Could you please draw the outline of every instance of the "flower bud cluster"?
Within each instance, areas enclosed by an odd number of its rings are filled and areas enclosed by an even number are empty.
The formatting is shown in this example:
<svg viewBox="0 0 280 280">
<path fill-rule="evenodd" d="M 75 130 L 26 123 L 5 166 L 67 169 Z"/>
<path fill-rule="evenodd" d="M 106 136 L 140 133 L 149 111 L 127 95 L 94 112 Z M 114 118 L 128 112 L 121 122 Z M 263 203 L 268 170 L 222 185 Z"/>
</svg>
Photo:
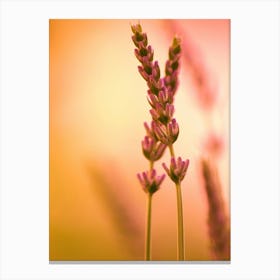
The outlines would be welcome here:
<svg viewBox="0 0 280 280">
<path fill-rule="evenodd" d="M 156 141 L 155 140 L 155 139 L 149 136 L 145 136 L 143 141 L 142 142 L 142 150 L 145 157 L 149 160 L 153 162 L 156 161 L 161 158 L 165 150 L 166 146 L 166 145 L 160 142 Z"/>
<path fill-rule="evenodd" d="M 178 86 L 178 81 L 179 61 L 181 53 L 181 41 L 179 38 L 175 37 L 173 40 L 173 44 L 172 45 L 169 49 L 169 60 L 167 60 L 165 67 L 165 73 L 164 84 L 168 90 L 174 94 Z"/>
<path fill-rule="evenodd" d="M 165 126 L 159 123 L 156 124 L 155 122 L 154 127 L 154 132 L 157 138 L 163 143 L 167 145 L 173 144 L 177 139 L 179 132 L 179 127 L 175 119 L 172 119 L 171 122 L 170 122 Z"/>
<path fill-rule="evenodd" d="M 161 184 L 165 177 L 165 174 L 161 175 L 162 176 L 157 176 L 155 168 L 150 171 L 142 172 L 144 173 L 140 174 L 138 172 L 137 176 L 142 186 L 144 191 L 150 194 L 152 194 L 156 192 L 160 187 Z"/>
<path fill-rule="evenodd" d="M 174 115 L 175 109 L 173 103 L 176 90 L 178 86 L 178 79 L 179 61 L 181 53 L 181 43 L 180 39 L 175 37 L 169 51 L 169 58 L 166 63 L 165 68 L 165 77 L 161 79 L 158 61 L 153 61 L 154 53 L 153 49 L 148 43 L 147 34 L 142 32 L 141 24 L 131 26 L 133 34 L 132 39 L 136 47 L 135 52 L 135 56 L 141 64 L 137 69 L 146 82 L 148 87 L 147 98 L 151 107 L 150 112 L 152 119 L 150 127 L 145 121 L 144 126 L 146 130 L 146 135 L 142 143 L 142 150 L 145 157 L 151 162 L 159 160 L 162 156 L 167 146 L 171 146 L 177 139 L 179 134 L 179 127 Z M 175 183 L 179 183 L 184 177 L 188 167 L 189 161 L 183 161 L 179 157 L 177 162 L 172 158 L 169 170 L 164 164 L 164 168 L 169 176 Z M 138 178 L 146 191 L 152 193 L 157 190 L 164 177 L 157 177 L 161 179 L 155 180 L 155 170 L 142 173 L 142 178 L 138 173 Z"/>
<path fill-rule="evenodd" d="M 175 184 L 177 184 L 181 182 L 184 178 L 186 174 L 189 164 L 189 160 L 183 161 L 181 157 L 178 157 L 178 159 L 176 161 L 174 157 L 171 158 L 170 168 L 168 168 L 164 162 L 162 165 L 168 175 Z"/>
<path fill-rule="evenodd" d="M 131 27 L 133 34 L 132 39 L 136 47 L 135 51 L 135 55 L 141 64 L 138 68 L 141 75 L 147 83 L 148 87 L 148 101 L 151 107 L 150 113 L 153 120 L 151 128 L 153 130 L 151 134 L 153 135 L 155 140 L 157 140 L 166 145 L 170 145 L 174 143 L 178 137 L 179 131 L 179 127 L 176 121 L 173 117 L 175 111 L 173 103 L 175 94 L 178 84 L 178 76 L 179 62 L 181 51 L 180 41 L 178 38 L 174 38 L 172 45 L 169 49 L 169 58 L 166 63 L 165 72 L 166 76 L 164 78 L 160 78 L 160 69 L 157 61 L 153 61 L 154 52 L 152 48 L 148 43 L 147 37 L 146 33 L 143 33 L 140 24 L 137 24 Z"/>
<path fill-rule="evenodd" d="M 162 157 L 167 145 L 161 142 L 160 142 L 155 133 L 153 128 L 154 124 L 153 120 L 150 127 L 145 121 L 144 126 L 146 130 L 146 135 L 143 140 L 141 144 L 142 144 L 142 150 L 145 157 L 152 163 L 158 160 Z M 153 169 L 152 171 L 142 172 L 142 178 L 139 174 L 137 175 L 140 182 L 144 188 L 145 191 L 151 194 L 152 194 L 159 189 L 159 186 L 163 180 L 165 176 L 166 175 L 159 176 L 157 180 L 153 180 L 157 177 L 155 177 L 155 172 L 157 172 Z"/>
</svg>

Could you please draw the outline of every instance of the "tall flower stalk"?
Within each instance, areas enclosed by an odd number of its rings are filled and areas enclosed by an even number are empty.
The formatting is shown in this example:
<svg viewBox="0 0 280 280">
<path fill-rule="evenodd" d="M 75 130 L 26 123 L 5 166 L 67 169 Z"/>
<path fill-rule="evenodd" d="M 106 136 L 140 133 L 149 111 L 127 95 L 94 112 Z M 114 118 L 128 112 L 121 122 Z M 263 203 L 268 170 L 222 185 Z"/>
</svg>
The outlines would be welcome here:
<svg viewBox="0 0 280 280">
<path fill-rule="evenodd" d="M 166 63 L 165 68 L 165 77 L 160 78 L 160 69 L 157 61 L 153 61 L 154 51 L 148 43 L 146 32 L 143 34 L 141 24 L 131 26 L 133 34 L 132 39 L 136 47 L 135 51 L 135 55 L 141 64 L 137 69 L 147 83 L 148 89 L 147 93 L 148 101 L 151 107 L 150 112 L 152 118 L 151 125 L 144 123 L 147 134 L 142 142 L 142 149 L 145 156 L 150 162 L 150 171 L 138 176 L 140 182 L 148 194 L 146 248 L 146 260 L 150 257 L 151 218 L 152 198 L 153 193 L 158 190 L 159 186 L 164 179 L 163 175 L 156 178 L 156 172 L 153 168 L 154 161 L 160 159 L 163 154 L 166 147 L 169 147 L 171 157 L 170 166 L 163 164 L 163 167 L 170 178 L 174 183 L 176 187 L 178 220 L 178 260 L 185 260 L 184 245 L 183 206 L 181 188 L 181 182 L 185 176 L 189 164 L 189 160 L 183 161 L 180 157 L 176 159 L 173 144 L 177 140 L 179 133 L 179 127 L 177 121 L 173 117 L 175 110 L 173 103 L 176 90 L 178 86 L 178 80 L 179 62 L 181 51 L 181 43 L 179 38 L 175 37 L 169 51 L 169 58 Z"/>
<path fill-rule="evenodd" d="M 146 131 L 146 135 L 142 142 L 142 151 L 144 155 L 149 162 L 149 170 L 136 175 L 138 178 L 144 190 L 147 194 L 147 210 L 146 226 L 145 249 L 145 260 L 151 260 L 151 235 L 152 213 L 152 199 L 153 195 L 159 188 L 166 175 L 157 176 L 156 171 L 154 168 L 154 162 L 161 158 L 167 146 L 159 141 L 154 132 L 151 123 L 151 128 L 146 121 L 144 125 Z M 149 80 L 149 92 L 156 92 L 156 85 L 159 81 L 160 73 L 159 67 L 157 62 L 153 62 L 153 50 L 148 44 L 147 35 L 143 33 L 140 24 L 131 26 L 133 34 L 132 39 L 137 49 L 135 49 L 135 55 L 142 65 L 138 67 L 140 73 L 144 79 Z"/>
</svg>

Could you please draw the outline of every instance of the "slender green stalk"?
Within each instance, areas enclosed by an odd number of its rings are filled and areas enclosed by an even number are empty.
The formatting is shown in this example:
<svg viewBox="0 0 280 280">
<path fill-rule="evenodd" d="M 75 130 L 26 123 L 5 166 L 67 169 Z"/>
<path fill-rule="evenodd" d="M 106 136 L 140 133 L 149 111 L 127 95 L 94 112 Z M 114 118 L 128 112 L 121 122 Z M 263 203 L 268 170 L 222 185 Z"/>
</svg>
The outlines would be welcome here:
<svg viewBox="0 0 280 280">
<path fill-rule="evenodd" d="M 183 209 L 182 196 L 180 183 L 178 183 L 176 184 L 177 204 L 177 248 L 178 260 L 184 260 L 185 258 L 184 249 L 185 251 L 184 242 L 184 236 L 183 217 Z M 171 157 L 175 157 L 175 154 L 174 149 L 172 144 L 168 146 L 170 151 Z"/>
<path fill-rule="evenodd" d="M 169 144 L 169 148 L 171 156 L 171 157 L 175 157 L 174 149 L 172 143 L 170 146 Z"/>
<path fill-rule="evenodd" d="M 145 256 L 145 260 L 147 261 L 151 260 L 151 223 L 152 205 L 152 194 L 150 193 L 148 194 L 147 207 L 147 218 L 146 235 L 146 244 L 145 249 L 146 247 Z"/>
<path fill-rule="evenodd" d="M 176 184 L 177 200 L 177 206 L 178 224 L 178 260 L 183 260 L 185 259 L 184 248 L 184 236 L 183 217 L 183 213 L 182 198 L 180 182 Z"/>
<path fill-rule="evenodd" d="M 151 260 L 151 223 L 152 205 L 152 194 L 150 193 L 148 193 L 147 204 L 147 210 L 146 229 L 146 238 L 145 243 L 146 241 L 145 250 L 145 260 L 147 261 Z M 150 171 L 152 170 L 154 165 L 154 161 L 151 160 L 150 163 Z"/>
<path fill-rule="evenodd" d="M 150 161 L 150 171 L 153 169 L 154 161 Z"/>
</svg>

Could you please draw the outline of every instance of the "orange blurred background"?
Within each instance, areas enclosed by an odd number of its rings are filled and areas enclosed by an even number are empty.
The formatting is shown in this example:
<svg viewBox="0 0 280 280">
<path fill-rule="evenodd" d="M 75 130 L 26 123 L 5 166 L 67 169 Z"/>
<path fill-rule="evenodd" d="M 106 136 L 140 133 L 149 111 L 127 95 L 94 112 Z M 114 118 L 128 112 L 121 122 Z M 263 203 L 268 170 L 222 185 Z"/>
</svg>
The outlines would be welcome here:
<svg viewBox="0 0 280 280">
<path fill-rule="evenodd" d="M 142 154 L 141 141 L 145 134 L 143 121 L 150 122 L 149 107 L 146 96 L 147 86 L 136 68 L 139 64 L 134 55 L 134 45 L 131 39 L 132 33 L 129 24 L 136 24 L 138 20 L 60 20 L 52 19 L 50 23 L 50 197 L 49 260 L 143 260 L 146 210 L 146 197 L 135 175 L 148 169 L 148 162 Z M 208 231 L 207 217 L 208 205 L 200 168 L 200 159 L 205 157 L 215 162 L 219 174 L 226 210 L 229 216 L 229 100 L 230 20 L 140 20 L 143 30 L 148 36 L 148 40 L 155 52 L 154 59 L 158 60 L 163 74 L 169 47 L 175 34 L 179 35 L 183 41 L 183 53 L 179 78 L 180 82 L 175 99 L 175 115 L 180 127 L 180 134 L 174 146 L 176 155 L 190 159 L 190 167 L 182 185 L 184 214 L 186 260 L 212 260 Z M 166 178 L 161 188 L 153 197 L 152 230 L 152 260 L 176 260 L 177 234 L 176 192 L 173 184 Z M 159 173 L 163 173 L 162 162 L 169 162 L 169 155 L 167 151 L 163 158 L 155 165 Z"/>
</svg>

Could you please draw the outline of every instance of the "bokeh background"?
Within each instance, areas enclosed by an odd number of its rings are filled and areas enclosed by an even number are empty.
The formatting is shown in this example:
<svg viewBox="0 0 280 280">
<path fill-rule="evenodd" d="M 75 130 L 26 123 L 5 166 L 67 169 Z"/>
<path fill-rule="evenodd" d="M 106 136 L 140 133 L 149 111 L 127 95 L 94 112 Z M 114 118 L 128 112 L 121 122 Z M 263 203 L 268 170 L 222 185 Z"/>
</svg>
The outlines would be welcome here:
<svg viewBox="0 0 280 280">
<path fill-rule="evenodd" d="M 150 122 L 149 107 L 146 96 L 147 86 L 137 70 L 139 63 L 135 58 L 130 25 L 135 24 L 138 20 L 77 20 L 53 19 L 49 21 L 50 61 L 50 175 L 49 260 L 91 260 L 95 261 L 128 260 L 143 260 L 144 255 L 146 204 L 146 197 L 136 177 L 136 173 L 148 170 L 148 163 L 142 154 L 141 141 L 145 134 L 144 121 Z M 163 74 L 169 47 L 175 34 L 180 36 L 183 42 L 180 75 L 180 83 L 175 100 L 175 115 L 180 127 L 180 135 L 174 146 L 176 155 L 191 159 L 189 169 L 182 184 L 185 232 L 186 260 L 230 260 L 228 239 L 230 219 L 229 148 L 229 122 L 230 42 L 230 21 L 225 19 L 213 20 L 139 20 L 147 34 Z M 153 197 L 152 236 L 152 260 L 176 260 L 177 234 L 176 192 L 172 183 L 166 178 L 161 188 Z M 156 165 L 159 172 L 164 173 L 161 162 L 169 162 L 168 152 Z M 222 245 L 217 249 L 213 248 L 213 241 Z M 227 253 L 217 253 L 224 245 Z M 202 172 L 207 162 L 207 172 Z M 211 185 L 215 185 L 211 196 Z"/>
</svg>

